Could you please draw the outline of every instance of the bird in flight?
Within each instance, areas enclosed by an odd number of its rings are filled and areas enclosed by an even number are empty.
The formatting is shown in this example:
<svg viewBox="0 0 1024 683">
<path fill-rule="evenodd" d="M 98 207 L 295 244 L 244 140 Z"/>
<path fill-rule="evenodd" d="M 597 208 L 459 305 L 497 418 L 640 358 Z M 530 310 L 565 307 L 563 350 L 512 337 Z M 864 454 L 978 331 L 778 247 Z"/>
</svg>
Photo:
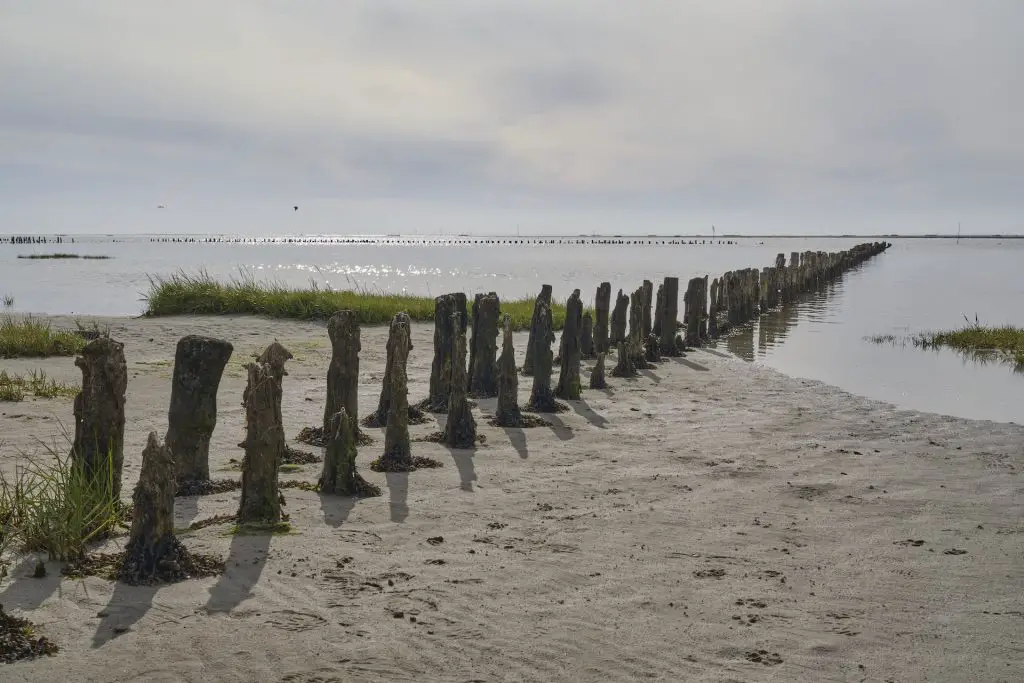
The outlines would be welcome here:
<svg viewBox="0 0 1024 683">
<path fill-rule="evenodd" d="M 293 207 L 294 211 L 296 211 L 300 208 L 297 206 L 295 206 Z"/>
<path fill-rule="evenodd" d="M 163 209 L 167 207 L 164 205 L 158 205 L 157 209 Z"/>
</svg>

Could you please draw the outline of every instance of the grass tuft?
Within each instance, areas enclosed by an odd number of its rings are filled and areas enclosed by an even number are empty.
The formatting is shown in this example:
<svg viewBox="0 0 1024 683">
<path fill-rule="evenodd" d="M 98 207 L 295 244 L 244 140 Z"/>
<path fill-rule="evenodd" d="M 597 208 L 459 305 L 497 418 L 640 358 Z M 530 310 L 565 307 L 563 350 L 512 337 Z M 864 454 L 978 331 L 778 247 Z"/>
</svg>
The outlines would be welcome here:
<svg viewBox="0 0 1024 683">
<path fill-rule="evenodd" d="M 0 402 L 7 401 L 15 402 L 24 400 L 26 396 L 30 395 L 42 398 L 66 397 L 73 398 L 79 391 L 78 387 L 47 377 L 43 371 L 32 371 L 27 378 L 16 374 L 8 374 L 6 370 L 0 370 Z"/>
<path fill-rule="evenodd" d="M 960 329 L 947 331 L 930 331 L 900 338 L 892 334 L 867 336 L 865 340 L 878 344 L 890 344 L 896 346 L 905 346 L 909 343 L 918 348 L 927 349 L 950 348 L 978 362 L 985 363 L 994 361 L 1012 364 L 1017 372 L 1024 372 L 1024 328 L 1011 326 L 989 327 L 981 325 L 976 318 L 973 323 L 965 315 L 966 325 Z"/>
<path fill-rule="evenodd" d="M 0 548 L 14 548 L 21 552 L 46 552 L 51 560 L 68 561 L 83 557 L 88 544 L 107 538 L 119 526 L 124 526 L 125 511 L 120 502 L 113 499 L 113 472 L 112 453 L 108 453 L 108 466 L 94 475 L 88 475 L 81 464 L 68 455 L 60 454 L 50 448 L 50 460 L 45 463 L 28 458 L 28 465 L 17 467 L 13 481 L 0 474 Z"/>
<path fill-rule="evenodd" d="M 325 288 L 312 280 L 308 289 L 297 289 L 273 282 L 258 282 L 251 273 L 243 272 L 239 278 L 232 278 L 226 283 L 217 282 L 204 270 L 194 276 L 182 272 L 166 277 L 150 277 L 150 291 L 146 296 L 148 316 L 161 316 L 191 314 L 248 314 L 304 320 L 326 320 L 338 310 L 348 309 L 356 311 L 360 323 L 365 325 L 388 324 L 396 313 L 405 311 L 413 320 L 433 322 L 434 318 L 434 298 L 366 290 L 338 291 Z M 535 301 L 531 298 L 501 301 L 501 312 L 510 314 L 515 330 L 529 329 Z M 565 317 L 564 303 L 552 303 L 554 329 L 562 329 Z"/>
<path fill-rule="evenodd" d="M 71 356 L 81 351 L 87 341 L 82 336 L 70 330 L 54 330 L 49 323 L 37 320 L 29 316 L 17 320 L 8 314 L 0 323 L 0 358 L 66 356 Z"/>
</svg>

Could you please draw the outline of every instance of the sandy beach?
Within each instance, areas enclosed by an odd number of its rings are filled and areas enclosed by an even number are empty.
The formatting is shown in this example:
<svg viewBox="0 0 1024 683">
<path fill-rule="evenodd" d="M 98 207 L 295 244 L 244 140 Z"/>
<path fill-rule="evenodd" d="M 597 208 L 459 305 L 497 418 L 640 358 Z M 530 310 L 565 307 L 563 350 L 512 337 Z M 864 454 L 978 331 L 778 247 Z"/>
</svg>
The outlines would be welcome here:
<svg viewBox="0 0 1024 683">
<path fill-rule="evenodd" d="M 548 428 L 505 430 L 485 424 L 494 399 L 480 401 L 474 415 L 487 441 L 475 451 L 453 451 L 434 443 L 413 443 L 413 453 L 443 461 L 443 468 L 388 475 L 371 472 L 368 464 L 382 453 L 382 434 L 358 453 L 362 476 L 382 487 L 382 497 L 358 500 L 285 489 L 292 535 L 234 536 L 218 525 L 181 535 L 188 548 L 228 558 L 224 576 L 153 588 L 116 585 L 100 579 L 62 580 L 56 562 L 44 579 L 29 578 L 35 558 L 13 565 L 0 587 L 3 609 L 30 619 L 62 649 L 57 656 L 0 667 L 0 679 L 31 681 L 274 681 L 293 683 L 340 681 L 1018 681 L 1024 674 L 1024 427 L 901 410 L 815 382 L 795 379 L 708 348 L 665 361 L 633 381 L 610 378 L 607 391 L 588 391 Z M 149 430 L 165 435 L 174 344 L 189 332 L 226 338 L 236 347 L 221 384 L 211 460 L 214 477 L 239 477 L 228 461 L 242 458 L 244 363 L 276 338 L 294 353 L 284 385 L 283 418 L 287 436 L 321 422 L 330 349 L 324 324 L 241 317 L 180 317 L 147 319 L 95 319 L 124 345 L 129 371 L 123 496 L 130 497 Z M 38 440 L 66 448 L 62 429 L 73 430 L 71 399 L 31 399 L 0 405 L 0 469 L 11 475 L 23 456 L 42 453 Z M 360 413 L 376 407 L 384 364 L 386 328 L 362 329 Z M 409 401 L 426 397 L 432 351 L 432 326 L 413 323 Z M 237 510 L 238 492 L 177 500 L 177 526 Z M 81 382 L 72 358 L 3 360 L 0 367 L 17 373 L 42 368 L 54 378 Z M 281 478 L 316 482 L 320 465 L 308 465 Z M 439 429 L 437 422 L 410 427 L 414 439 Z M 531 380 L 523 378 L 519 394 L 525 404 Z M 515 339 L 521 363 L 527 334 Z M 53 317 L 54 325 L 73 325 L 71 318 Z"/>
</svg>

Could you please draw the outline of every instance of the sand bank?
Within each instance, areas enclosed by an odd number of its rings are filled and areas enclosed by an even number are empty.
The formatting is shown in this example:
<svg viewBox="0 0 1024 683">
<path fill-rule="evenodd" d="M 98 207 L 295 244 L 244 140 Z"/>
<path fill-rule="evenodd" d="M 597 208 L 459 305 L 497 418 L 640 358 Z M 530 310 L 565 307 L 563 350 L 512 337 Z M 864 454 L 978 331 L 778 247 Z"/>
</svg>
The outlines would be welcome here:
<svg viewBox="0 0 1024 683">
<path fill-rule="evenodd" d="M 1019 476 L 1024 463 L 1024 427 L 904 411 L 709 351 L 696 351 L 631 380 L 609 378 L 609 391 L 588 391 L 548 428 L 503 431 L 482 420 L 495 400 L 482 400 L 476 412 L 485 443 L 475 453 L 415 442 L 414 452 L 444 461 L 444 468 L 388 475 L 371 472 L 367 464 L 381 453 L 382 435 L 359 451 L 361 473 L 384 489 L 383 497 L 356 501 L 286 489 L 286 509 L 298 533 L 282 536 L 229 536 L 222 525 L 182 535 L 189 548 L 219 554 L 229 561 L 225 576 L 158 588 L 128 587 L 97 579 L 61 580 L 55 563 L 46 579 L 27 578 L 32 565 L 15 565 L 0 586 L 0 605 L 28 618 L 63 649 L 58 656 L 0 668 L 2 680 L 151 681 L 627 681 L 631 680 L 788 681 L 1007 681 L 1024 679 L 1024 498 Z M 329 346 L 324 325 L 243 317 L 99 319 L 125 347 L 129 371 L 124 495 L 131 495 L 148 431 L 165 432 L 174 344 L 187 332 L 228 338 L 236 347 L 219 391 L 219 417 L 210 455 L 215 477 L 237 477 L 228 460 L 241 457 L 243 363 L 276 337 L 295 354 L 284 382 L 284 424 L 289 437 L 322 419 Z M 39 452 L 37 438 L 64 446 L 60 425 L 74 429 L 70 398 L 0 404 L 0 468 L 10 474 L 23 453 Z M 364 415 L 376 405 L 384 363 L 384 327 L 362 330 L 360 407 Z M 411 401 L 427 396 L 432 326 L 414 323 L 409 369 Z M 237 509 L 237 493 L 177 500 L 177 525 Z M 9 372 L 41 368 L 56 379 L 81 380 L 71 358 L 0 361 Z M 281 477 L 315 482 L 318 464 Z M 432 423 L 410 428 L 414 438 L 439 429 Z M 525 332 L 516 336 L 519 359 L 525 351 Z"/>
</svg>

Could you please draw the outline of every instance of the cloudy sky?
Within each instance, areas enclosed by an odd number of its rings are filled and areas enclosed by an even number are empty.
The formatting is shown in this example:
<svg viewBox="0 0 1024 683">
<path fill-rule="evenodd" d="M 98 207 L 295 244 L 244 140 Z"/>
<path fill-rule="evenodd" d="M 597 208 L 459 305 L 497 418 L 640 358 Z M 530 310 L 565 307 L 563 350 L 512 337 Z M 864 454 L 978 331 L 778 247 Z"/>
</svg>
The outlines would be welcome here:
<svg viewBox="0 0 1024 683">
<path fill-rule="evenodd" d="M 349 0 L 0 0 L 0 232 L 294 231 L 307 232 L 582 232 L 703 232 L 713 223 L 720 232 L 956 232 L 1024 232 L 1024 1 L 1015 0 Z"/>
</svg>

